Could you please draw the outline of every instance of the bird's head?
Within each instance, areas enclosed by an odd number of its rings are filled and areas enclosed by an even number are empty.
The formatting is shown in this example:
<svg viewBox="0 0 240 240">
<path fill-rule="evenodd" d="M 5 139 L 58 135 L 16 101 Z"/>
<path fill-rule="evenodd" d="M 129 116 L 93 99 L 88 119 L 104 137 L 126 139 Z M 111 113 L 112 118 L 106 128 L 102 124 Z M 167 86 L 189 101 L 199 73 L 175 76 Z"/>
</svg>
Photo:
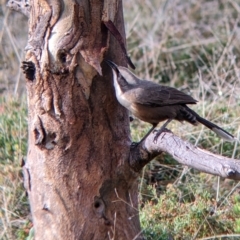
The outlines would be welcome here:
<svg viewBox="0 0 240 240">
<path fill-rule="evenodd" d="M 115 63 L 109 60 L 105 60 L 105 61 L 112 69 L 114 77 L 118 78 L 120 77 L 124 78 L 127 83 L 132 85 L 137 84 L 140 79 L 128 69 L 128 68 L 116 65 Z"/>
</svg>

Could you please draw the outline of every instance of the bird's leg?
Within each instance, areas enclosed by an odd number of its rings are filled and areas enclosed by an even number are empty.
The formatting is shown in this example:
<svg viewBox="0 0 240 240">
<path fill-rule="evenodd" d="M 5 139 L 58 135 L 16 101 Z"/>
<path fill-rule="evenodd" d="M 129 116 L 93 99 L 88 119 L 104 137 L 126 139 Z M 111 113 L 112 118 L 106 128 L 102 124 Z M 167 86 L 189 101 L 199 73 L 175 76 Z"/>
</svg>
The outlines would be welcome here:
<svg viewBox="0 0 240 240">
<path fill-rule="evenodd" d="M 156 143 L 159 136 L 163 131 L 166 127 L 173 119 L 169 118 L 171 119 L 169 119 L 163 124 L 159 130 L 156 130 L 157 132 L 154 138 L 154 143 Z"/>
<path fill-rule="evenodd" d="M 152 128 L 150 129 L 146 135 L 142 138 L 140 142 L 136 143 L 132 143 L 131 146 L 131 147 L 135 147 L 142 143 L 150 134 L 154 129 L 157 125 L 158 124 L 153 124 Z"/>
<path fill-rule="evenodd" d="M 143 137 L 139 143 L 143 142 L 151 133 L 155 128 L 157 125 L 158 124 L 153 124 L 152 128 L 149 130 L 147 134 Z"/>
</svg>

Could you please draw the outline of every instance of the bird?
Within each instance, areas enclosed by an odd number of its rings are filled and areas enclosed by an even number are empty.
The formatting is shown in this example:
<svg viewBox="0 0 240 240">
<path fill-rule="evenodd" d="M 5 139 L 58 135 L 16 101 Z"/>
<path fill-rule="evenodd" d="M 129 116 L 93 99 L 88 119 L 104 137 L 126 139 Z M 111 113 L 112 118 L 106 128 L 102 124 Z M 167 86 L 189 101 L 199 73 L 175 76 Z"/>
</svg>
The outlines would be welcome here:
<svg viewBox="0 0 240 240">
<path fill-rule="evenodd" d="M 152 127 L 143 139 L 145 139 L 152 131 L 157 132 L 154 138 L 154 142 L 156 143 L 159 136 L 164 130 L 166 127 L 172 120 L 185 121 L 193 125 L 198 125 L 199 122 L 214 132 L 223 139 L 230 142 L 235 140 L 235 137 L 220 127 L 198 115 L 198 114 L 186 105 L 191 104 L 195 104 L 198 102 L 194 98 L 172 87 L 164 86 L 148 80 L 143 80 L 138 77 L 127 68 L 122 66 L 119 66 L 112 61 L 105 59 L 105 62 L 111 67 L 113 75 L 113 84 L 118 102 L 127 109 L 136 117 L 145 122 L 152 124 Z M 161 128 L 157 131 L 155 129 L 159 123 L 165 121 Z"/>
</svg>

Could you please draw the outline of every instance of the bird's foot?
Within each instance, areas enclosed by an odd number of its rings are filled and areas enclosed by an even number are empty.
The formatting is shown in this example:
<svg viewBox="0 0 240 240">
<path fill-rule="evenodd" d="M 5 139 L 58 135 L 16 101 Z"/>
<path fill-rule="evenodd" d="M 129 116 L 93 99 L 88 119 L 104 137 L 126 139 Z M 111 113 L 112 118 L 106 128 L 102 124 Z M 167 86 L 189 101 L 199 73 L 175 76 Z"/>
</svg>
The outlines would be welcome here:
<svg viewBox="0 0 240 240">
<path fill-rule="evenodd" d="M 154 138 L 154 141 L 153 141 L 156 145 L 158 138 L 162 132 L 172 132 L 166 128 L 161 128 L 158 130 L 154 130 L 153 133 L 157 133 L 156 134 Z"/>
<path fill-rule="evenodd" d="M 157 141 L 157 140 L 160 135 L 163 131 L 163 129 L 158 129 L 160 130 L 154 130 L 154 134 L 156 131 L 156 134 L 154 138 L 154 141 L 153 141 L 156 145 Z"/>
</svg>

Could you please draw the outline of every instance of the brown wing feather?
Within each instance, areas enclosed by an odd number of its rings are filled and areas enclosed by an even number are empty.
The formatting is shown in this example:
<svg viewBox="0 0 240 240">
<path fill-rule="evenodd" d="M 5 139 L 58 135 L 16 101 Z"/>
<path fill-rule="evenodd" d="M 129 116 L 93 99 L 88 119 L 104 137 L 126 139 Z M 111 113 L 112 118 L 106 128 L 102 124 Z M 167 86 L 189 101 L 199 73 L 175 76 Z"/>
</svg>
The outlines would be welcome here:
<svg viewBox="0 0 240 240">
<path fill-rule="evenodd" d="M 174 88 L 159 85 L 155 83 L 147 81 L 141 81 L 144 82 L 148 82 L 142 86 L 144 87 L 136 88 L 135 88 L 131 90 L 132 94 L 134 94 L 136 98 L 136 103 L 144 105 L 146 105 L 154 107 L 158 107 L 171 105 L 186 104 L 196 104 L 198 100 L 196 100 L 190 96 Z"/>
</svg>

